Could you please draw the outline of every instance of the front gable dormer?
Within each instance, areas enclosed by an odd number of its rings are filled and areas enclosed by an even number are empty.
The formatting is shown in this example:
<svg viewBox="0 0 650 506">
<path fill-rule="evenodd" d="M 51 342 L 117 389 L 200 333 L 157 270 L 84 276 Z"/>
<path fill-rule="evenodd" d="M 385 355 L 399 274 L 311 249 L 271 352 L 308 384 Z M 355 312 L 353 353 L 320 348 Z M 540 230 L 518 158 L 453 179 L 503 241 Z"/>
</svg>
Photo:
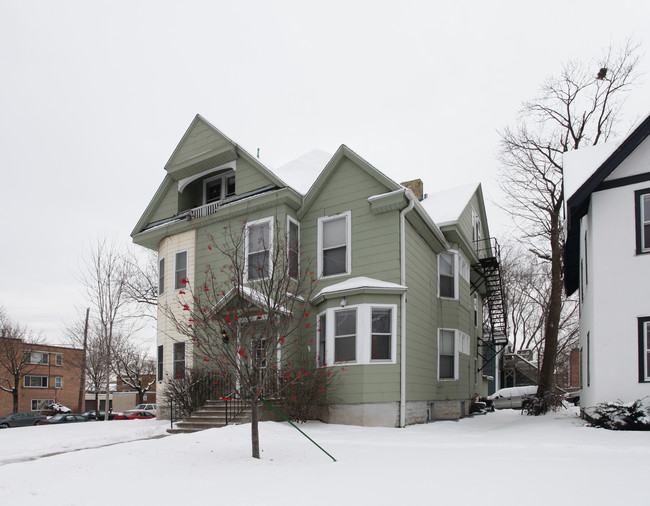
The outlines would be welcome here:
<svg viewBox="0 0 650 506">
<path fill-rule="evenodd" d="M 202 218 L 214 213 L 220 206 L 232 201 L 287 186 L 284 182 L 263 165 L 258 159 L 252 156 L 198 114 L 193 120 L 169 159 L 164 168 L 167 173 L 162 183 L 132 232 L 133 236 L 150 229 L 188 219 Z M 147 242 L 147 247 L 153 246 Z"/>
</svg>

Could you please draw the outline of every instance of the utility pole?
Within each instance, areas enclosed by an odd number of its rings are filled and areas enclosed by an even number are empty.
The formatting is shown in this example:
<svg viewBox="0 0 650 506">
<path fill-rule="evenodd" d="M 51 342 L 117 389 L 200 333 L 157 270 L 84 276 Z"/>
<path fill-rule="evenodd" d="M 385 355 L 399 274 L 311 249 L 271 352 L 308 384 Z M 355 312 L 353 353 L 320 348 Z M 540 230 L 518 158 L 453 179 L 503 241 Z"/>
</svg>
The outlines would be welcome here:
<svg viewBox="0 0 650 506">
<path fill-rule="evenodd" d="M 82 408 L 85 393 L 85 380 L 86 364 L 87 342 L 88 333 L 89 317 L 90 308 L 88 306 L 86 313 L 84 332 L 83 352 L 82 356 L 81 371 L 81 379 L 79 391 L 78 404 L 77 412 L 81 414 L 84 410 Z"/>
</svg>

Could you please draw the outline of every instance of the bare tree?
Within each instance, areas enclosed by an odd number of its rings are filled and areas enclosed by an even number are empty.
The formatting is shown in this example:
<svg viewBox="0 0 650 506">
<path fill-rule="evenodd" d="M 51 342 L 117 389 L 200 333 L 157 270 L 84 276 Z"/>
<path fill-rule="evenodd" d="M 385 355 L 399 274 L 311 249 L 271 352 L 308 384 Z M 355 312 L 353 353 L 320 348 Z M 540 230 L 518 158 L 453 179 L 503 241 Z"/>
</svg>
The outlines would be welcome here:
<svg viewBox="0 0 650 506">
<path fill-rule="evenodd" d="M 138 399 L 138 404 L 143 403 L 145 394 L 151 390 L 156 381 L 155 375 L 156 369 L 155 361 L 151 358 L 147 352 L 136 345 L 130 342 L 122 336 L 115 336 L 112 354 L 114 358 L 114 372 L 117 378 L 137 393 Z"/>
<path fill-rule="evenodd" d="M 539 366 L 544 350 L 543 327 L 547 317 L 551 286 L 550 281 L 550 265 L 519 245 L 507 241 L 501 248 L 502 256 L 501 270 L 507 310 L 509 337 L 513 351 L 530 350 Z M 576 345 L 578 336 L 578 302 L 576 297 L 566 297 L 563 293 L 561 316 L 558 326 L 558 360 L 567 361 L 570 349 Z"/>
<path fill-rule="evenodd" d="M 303 347 L 302 336 L 304 328 L 310 335 L 314 330 L 306 306 L 316 281 L 306 260 L 299 257 L 298 238 L 282 232 L 279 227 L 264 224 L 246 227 L 245 223 L 240 227 L 224 227 L 219 237 L 210 237 L 213 263 L 204 268 L 204 281 L 180 290 L 177 306 L 164 308 L 165 314 L 173 323 L 176 329 L 194 348 L 195 363 L 203 364 L 213 372 L 217 381 L 224 377 L 234 377 L 235 394 L 251 400 L 251 435 L 252 457 L 260 458 L 258 425 L 259 417 L 257 401 L 260 394 L 274 395 L 309 371 L 299 366 L 306 361 L 316 362 L 314 339 Z"/>
<path fill-rule="evenodd" d="M 107 403 L 105 413 L 106 421 L 109 414 L 108 397 L 110 390 L 110 386 L 113 339 L 118 332 L 129 333 L 132 326 L 129 320 L 127 289 L 127 281 L 129 270 L 124 256 L 114 244 L 110 244 L 105 240 L 99 240 L 91 249 L 82 277 L 87 297 L 94 309 L 91 313 L 95 321 L 95 328 L 99 335 L 97 345 L 105 347 L 105 390 L 107 397 Z"/>
<path fill-rule="evenodd" d="M 77 348 L 83 348 L 85 340 L 86 344 L 84 354 L 81 361 L 77 363 L 70 363 L 74 366 L 84 370 L 85 382 L 84 387 L 86 391 L 94 393 L 96 410 L 99 411 L 100 407 L 99 397 L 100 393 L 106 386 L 106 365 L 108 358 L 106 345 L 105 345 L 102 332 L 96 321 L 92 322 L 88 329 L 87 339 L 84 340 L 85 326 L 85 315 L 73 323 L 66 326 L 65 333 L 66 339 L 70 346 Z M 108 397 L 107 402 L 106 411 L 108 411 Z M 83 409 L 79 406 L 79 410 Z"/>
<path fill-rule="evenodd" d="M 505 208 L 516 221 L 522 240 L 537 257 L 550 265 L 549 274 L 550 288 L 543 328 L 544 350 L 538 393 L 540 397 L 553 389 L 558 347 L 558 337 L 562 312 L 564 236 L 563 231 L 564 190 L 563 185 L 563 152 L 607 141 L 620 119 L 621 108 L 627 93 L 637 78 L 638 47 L 629 41 L 623 48 L 617 51 L 610 48 L 589 64 L 573 61 L 566 64 L 559 75 L 548 79 L 535 99 L 525 103 L 515 126 L 502 131 L 500 158 L 501 168 L 500 187 L 509 200 Z"/>
<path fill-rule="evenodd" d="M 156 252 L 141 248 L 138 250 L 130 250 L 125 254 L 126 282 L 126 296 L 129 302 L 140 307 L 136 314 L 137 317 L 156 318 L 156 309 L 158 302 L 158 261 Z"/>
<path fill-rule="evenodd" d="M 19 408 L 19 398 L 20 384 L 24 377 L 38 367 L 39 363 L 34 363 L 31 355 L 27 349 L 26 344 L 36 345 L 40 344 L 39 340 L 27 329 L 11 319 L 4 308 L 0 306 L 0 390 L 11 394 L 13 398 L 13 412 L 17 412 Z"/>
</svg>

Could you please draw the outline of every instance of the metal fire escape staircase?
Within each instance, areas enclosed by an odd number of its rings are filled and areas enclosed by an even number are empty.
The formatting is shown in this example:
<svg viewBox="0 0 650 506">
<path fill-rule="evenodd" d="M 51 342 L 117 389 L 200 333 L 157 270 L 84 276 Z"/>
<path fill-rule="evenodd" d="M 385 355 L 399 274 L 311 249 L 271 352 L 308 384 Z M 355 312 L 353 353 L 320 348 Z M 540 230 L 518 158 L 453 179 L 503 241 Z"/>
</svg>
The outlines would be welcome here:
<svg viewBox="0 0 650 506">
<path fill-rule="evenodd" d="M 471 266 L 476 278 L 471 287 L 472 292 L 478 290 L 483 284 L 486 293 L 488 334 L 483 336 L 480 340 L 484 348 L 483 363 L 481 370 L 499 353 L 508 342 L 507 335 L 507 311 L 500 268 L 500 249 L 496 238 L 487 238 L 476 241 L 476 249 L 479 261 Z M 487 353 L 489 348 L 494 353 Z"/>
</svg>

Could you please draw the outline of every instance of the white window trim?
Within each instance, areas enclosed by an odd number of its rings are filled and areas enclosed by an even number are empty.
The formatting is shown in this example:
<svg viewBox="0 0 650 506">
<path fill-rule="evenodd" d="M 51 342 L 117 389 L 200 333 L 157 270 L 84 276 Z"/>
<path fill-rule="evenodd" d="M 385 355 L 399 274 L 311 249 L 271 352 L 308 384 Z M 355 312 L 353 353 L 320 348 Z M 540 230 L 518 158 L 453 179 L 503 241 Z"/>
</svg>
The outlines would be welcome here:
<svg viewBox="0 0 650 506">
<path fill-rule="evenodd" d="M 165 290 L 165 267 L 166 261 L 165 263 L 165 258 L 163 255 L 158 261 L 158 296 L 164 294 Z"/>
<path fill-rule="evenodd" d="M 322 279 L 329 279 L 352 274 L 351 273 L 351 211 L 347 211 L 333 215 L 318 218 L 317 247 L 317 257 L 318 277 Z M 323 276 L 323 224 L 327 222 L 339 219 L 345 217 L 346 219 L 346 267 L 345 272 L 327 276 Z"/>
<path fill-rule="evenodd" d="M 324 367 L 329 365 L 327 354 L 329 349 L 327 341 L 327 336 L 325 332 L 321 328 L 321 322 L 324 316 L 325 322 L 325 330 L 330 327 L 327 321 L 327 310 L 322 312 L 317 315 L 316 334 L 316 363 L 317 367 Z M 325 356 L 321 357 L 320 354 L 321 346 L 321 342 L 324 342 L 325 346 Z"/>
<path fill-rule="evenodd" d="M 343 365 L 395 364 L 397 352 L 397 304 L 369 304 L 349 305 L 327 309 L 317 315 L 317 356 L 320 349 L 321 339 L 325 339 L 326 354 L 324 362 L 326 366 Z M 356 357 L 355 362 L 334 362 L 334 347 L 335 313 L 342 310 L 356 309 L 356 339 L 355 343 Z M 372 341 L 372 309 L 391 309 L 391 359 L 371 359 Z M 320 318 L 324 313 L 326 330 L 324 337 L 320 329 Z"/>
<path fill-rule="evenodd" d="M 188 250 L 179 250 L 174 253 L 174 290 L 181 290 L 187 286 L 179 281 L 177 274 L 178 270 L 177 266 L 178 260 L 178 255 L 182 253 L 186 253 L 186 258 L 185 273 L 186 271 L 185 279 L 189 279 L 189 254 Z"/>
<path fill-rule="evenodd" d="M 478 251 L 480 249 L 483 236 L 482 224 L 480 216 L 474 207 L 472 205 L 472 236 L 476 250 Z"/>
<path fill-rule="evenodd" d="M 55 379 L 54 388 L 58 389 L 62 389 L 63 387 L 63 377 L 61 376 L 56 376 Z"/>
<path fill-rule="evenodd" d="M 456 252 L 457 254 L 459 267 L 458 270 L 459 274 L 466 282 L 470 283 L 470 267 L 469 263 L 461 252 Z"/>
<path fill-rule="evenodd" d="M 296 225 L 298 230 L 298 243 L 297 245 L 298 263 L 297 267 L 298 271 L 297 277 L 292 279 L 296 281 L 300 278 L 300 258 L 301 240 L 300 236 L 301 230 L 300 222 L 290 216 L 287 216 L 287 242 L 286 246 L 287 252 L 287 272 L 289 272 L 290 266 L 289 255 L 291 250 L 290 239 L 290 226 L 292 223 Z"/>
<path fill-rule="evenodd" d="M 458 300 L 459 296 L 459 258 L 458 251 L 454 250 L 447 250 L 437 255 L 438 267 L 438 288 L 437 286 L 438 294 L 438 298 L 446 300 Z M 454 277 L 454 297 L 442 296 L 440 293 L 440 260 L 443 254 L 451 254 L 453 259 Z"/>
<path fill-rule="evenodd" d="M 230 167 L 224 167 L 225 169 L 229 169 L 214 176 L 207 178 L 203 181 L 203 200 L 202 198 L 203 205 L 207 205 L 207 189 L 208 183 L 215 181 L 222 178 L 221 192 L 221 196 L 219 198 L 212 201 L 210 203 L 218 202 L 223 200 L 227 198 L 226 191 L 226 182 L 228 178 L 235 175 L 235 170 Z"/>
<path fill-rule="evenodd" d="M 248 275 L 249 240 L 249 229 L 254 226 L 264 223 L 269 223 L 269 244 L 267 246 L 269 254 L 268 258 L 269 264 L 269 278 L 272 274 L 273 268 L 273 259 L 274 223 L 274 217 L 268 217 L 252 221 L 246 223 L 244 233 L 244 282 L 249 282 Z M 268 279 L 268 277 L 260 277 L 249 281 L 252 282 Z"/>
<path fill-rule="evenodd" d="M 459 357 L 461 353 L 468 355 L 470 354 L 470 349 L 471 339 L 469 335 L 457 329 L 451 328 L 438 328 L 438 371 L 437 373 L 438 381 L 457 381 L 459 378 Z M 449 331 L 454 333 L 454 378 L 440 378 L 440 355 L 442 331 Z"/>
<path fill-rule="evenodd" d="M 183 379 L 187 373 L 187 361 L 188 347 L 186 342 L 180 341 L 175 341 L 172 346 L 172 369 L 173 379 L 179 378 Z M 183 353 L 183 360 L 176 360 L 176 344 L 184 344 Z M 180 363 L 183 362 L 183 374 L 179 376 L 176 373 L 176 363 Z"/>
</svg>

